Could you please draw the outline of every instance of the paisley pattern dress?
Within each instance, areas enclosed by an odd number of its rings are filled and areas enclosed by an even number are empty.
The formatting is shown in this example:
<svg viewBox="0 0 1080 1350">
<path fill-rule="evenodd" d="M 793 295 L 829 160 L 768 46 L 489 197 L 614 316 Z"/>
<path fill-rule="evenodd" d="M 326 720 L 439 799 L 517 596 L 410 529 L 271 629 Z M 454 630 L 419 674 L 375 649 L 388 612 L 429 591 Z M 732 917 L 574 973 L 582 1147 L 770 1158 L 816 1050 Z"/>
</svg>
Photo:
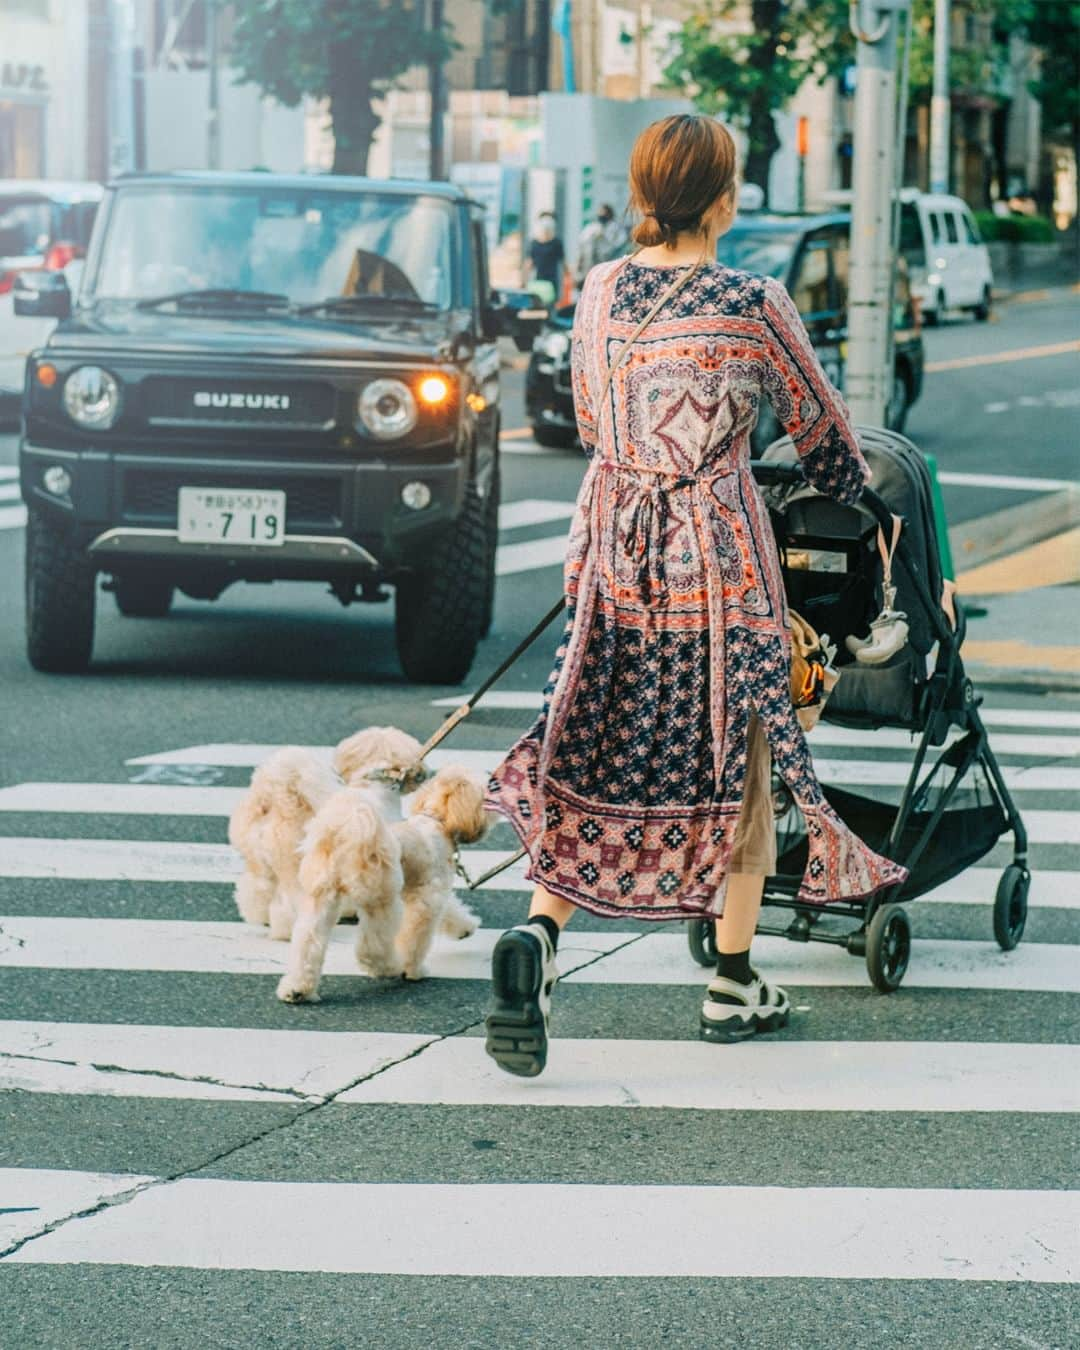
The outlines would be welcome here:
<svg viewBox="0 0 1080 1350">
<path fill-rule="evenodd" d="M 844 503 L 855 500 L 869 475 L 843 401 L 822 371 L 798 313 L 783 286 L 773 280 L 707 262 L 658 312 L 616 370 L 602 407 L 597 405 L 610 362 L 680 269 L 649 267 L 624 258 L 593 267 L 586 278 L 572 333 L 571 374 L 579 432 L 589 462 L 578 498 L 565 561 L 566 625 L 540 716 L 491 776 L 486 802 L 509 819 L 529 853 L 529 877 L 554 893 L 600 915 L 662 920 L 720 914 L 746 775 L 748 723 L 755 712 L 767 736 L 775 765 L 805 817 L 810 852 L 798 899 L 810 903 L 865 897 L 905 879 L 905 869 L 870 850 L 838 817 L 822 794 L 789 694 L 790 631 L 780 566 L 767 511 L 750 468 L 750 435 L 765 397 L 794 440 L 805 476 L 816 489 Z"/>
</svg>

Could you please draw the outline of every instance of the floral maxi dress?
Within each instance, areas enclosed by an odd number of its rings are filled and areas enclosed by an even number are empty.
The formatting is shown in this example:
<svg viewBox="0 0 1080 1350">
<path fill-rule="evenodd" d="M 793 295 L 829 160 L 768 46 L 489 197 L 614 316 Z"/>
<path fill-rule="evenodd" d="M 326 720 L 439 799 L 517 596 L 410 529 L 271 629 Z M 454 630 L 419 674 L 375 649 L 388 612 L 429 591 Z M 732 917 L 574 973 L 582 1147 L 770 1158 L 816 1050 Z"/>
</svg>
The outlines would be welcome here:
<svg viewBox="0 0 1080 1350">
<path fill-rule="evenodd" d="M 625 257 L 590 270 L 578 305 L 571 345 L 571 373 L 579 432 L 589 463 L 579 494 L 565 561 L 567 621 L 540 717 L 492 774 L 487 804 L 508 817 L 529 853 L 529 878 L 595 914 L 664 920 L 722 913 L 727 869 L 742 804 L 750 717 L 755 712 L 768 738 L 774 764 L 805 817 L 810 856 L 797 898 L 808 903 L 863 897 L 904 880 L 905 869 L 873 852 L 842 823 L 823 795 L 789 696 L 790 631 L 780 566 L 768 514 L 750 468 L 750 437 L 764 396 L 792 437 L 806 478 L 817 490 L 842 502 L 854 502 L 869 474 L 843 401 L 824 375 L 794 305 L 780 283 L 708 262 L 661 308 L 616 369 L 602 408 L 596 405 L 609 365 L 679 269 L 647 267 Z"/>
</svg>

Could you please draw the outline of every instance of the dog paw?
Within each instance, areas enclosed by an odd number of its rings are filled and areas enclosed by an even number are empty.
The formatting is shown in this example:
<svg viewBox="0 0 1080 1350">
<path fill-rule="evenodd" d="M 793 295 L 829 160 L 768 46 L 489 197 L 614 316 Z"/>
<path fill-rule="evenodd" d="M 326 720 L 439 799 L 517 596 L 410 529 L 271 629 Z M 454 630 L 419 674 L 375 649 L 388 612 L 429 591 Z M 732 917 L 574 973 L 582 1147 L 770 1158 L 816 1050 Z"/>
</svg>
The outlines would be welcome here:
<svg viewBox="0 0 1080 1350">
<path fill-rule="evenodd" d="M 363 972 L 372 978 L 381 979 L 391 979 L 400 977 L 403 973 L 401 964 L 362 960 L 359 964 Z"/>
<path fill-rule="evenodd" d="M 472 936 L 477 930 L 479 926 L 479 919 L 473 918 L 465 921 L 453 923 L 446 931 L 448 936 L 454 940 L 460 941 Z"/>
<path fill-rule="evenodd" d="M 311 1003 L 319 1003 L 319 995 L 313 991 L 307 990 L 293 984 L 283 977 L 277 987 L 276 994 L 278 999 L 283 1002 L 292 1004 Z"/>
<path fill-rule="evenodd" d="M 403 972 L 403 978 L 407 981 L 419 981 L 430 977 L 430 969 L 425 965 L 407 966 Z"/>
</svg>

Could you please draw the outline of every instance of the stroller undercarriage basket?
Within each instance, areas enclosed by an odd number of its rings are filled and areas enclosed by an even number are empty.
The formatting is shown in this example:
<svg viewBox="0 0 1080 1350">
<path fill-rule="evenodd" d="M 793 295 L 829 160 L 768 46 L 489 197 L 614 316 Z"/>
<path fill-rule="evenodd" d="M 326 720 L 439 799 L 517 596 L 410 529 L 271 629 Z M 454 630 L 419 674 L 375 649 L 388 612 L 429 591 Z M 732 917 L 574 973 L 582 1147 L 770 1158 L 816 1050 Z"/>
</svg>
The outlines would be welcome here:
<svg viewBox="0 0 1080 1350">
<path fill-rule="evenodd" d="M 840 678 L 823 710 L 822 721 L 865 730 L 896 726 L 914 734 L 911 770 L 896 802 L 826 785 L 825 796 L 846 824 L 873 848 L 907 867 L 909 879 L 889 896 L 811 906 L 796 899 L 808 854 L 798 808 L 778 812 L 778 874 L 766 881 L 764 905 L 795 911 L 787 927 L 760 924 L 757 931 L 800 941 L 829 941 L 865 958 L 871 980 L 884 993 L 900 987 L 911 954 L 911 926 L 899 899 L 913 899 L 942 885 L 986 855 L 1007 830 L 1014 836 L 1014 860 L 1003 871 L 993 903 L 993 933 L 1004 951 L 1017 946 L 1025 926 L 1029 885 L 1026 832 L 993 754 L 959 653 L 966 627 L 959 611 L 955 629 L 941 607 L 943 584 L 928 470 L 916 447 L 898 433 L 860 427 L 858 436 L 874 478 L 856 506 L 840 506 L 805 485 L 788 437 L 772 445 L 753 469 L 769 506 L 790 604 L 840 648 Z M 845 649 L 845 637 L 863 635 L 878 610 L 883 576 L 876 536 L 890 529 L 893 514 L 904 518 L 892 576 L 909 627 L 907 643 L 883 664 L 862 665 Z M 712 920 L 689 922 L 690 951 L 702 965 L 715 964 L 716 952 Z M 856 920 L 854 929 L 840 933 L 817 923 L 823 913 Z M 933 747 L 944 747 L 926 768 Z"/>
</svg>

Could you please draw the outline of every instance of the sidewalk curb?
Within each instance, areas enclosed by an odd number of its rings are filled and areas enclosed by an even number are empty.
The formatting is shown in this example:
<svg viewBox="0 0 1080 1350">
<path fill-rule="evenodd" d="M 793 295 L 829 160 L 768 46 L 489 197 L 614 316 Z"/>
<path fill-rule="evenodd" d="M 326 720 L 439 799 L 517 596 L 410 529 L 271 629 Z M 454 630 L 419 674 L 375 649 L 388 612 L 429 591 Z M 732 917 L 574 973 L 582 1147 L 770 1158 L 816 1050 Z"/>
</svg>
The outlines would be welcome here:
<svg viewBox="0 0 1080 1350">
<path fill-rule="evenodd" d="M 969 520 L 949 529 L 949 542 L 957 574 L 971 570 L 984 564 L 1019 551 L 1080 524 L 1080 488 L 1044 493 L 1030 501 Z"/>
<path fill-rule="evenodd" d="M 994 286 L 991 299 L 993 304 L 1025 303 L 1038 301 L 1061 299 L 1070 294 L 1077 294 L 1078 286 L 1077 282 L 1052 282 L 1042 285 L 1026 283 L 1010 288 Z"/>
<path fill-rule="evenodd" d="M 1080 695 L 1080 672 L 1070 673 L 1045 669 L 1015 669 L 965 661 L 964 669 L 978 691 L 983 688 L 1015 689 L 1020 691 Z"/>
</svg>

